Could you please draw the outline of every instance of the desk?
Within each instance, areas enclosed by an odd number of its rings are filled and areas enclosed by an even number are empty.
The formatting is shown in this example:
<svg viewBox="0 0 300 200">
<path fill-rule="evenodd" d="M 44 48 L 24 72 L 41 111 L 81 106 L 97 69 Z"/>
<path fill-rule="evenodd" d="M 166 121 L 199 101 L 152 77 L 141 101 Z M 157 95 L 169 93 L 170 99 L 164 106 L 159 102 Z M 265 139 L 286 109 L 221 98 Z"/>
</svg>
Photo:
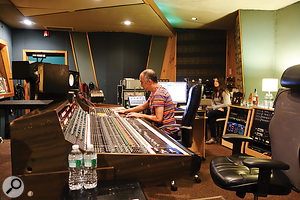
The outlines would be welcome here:
<svg viewBox="0 0 300 200">
<path fill-rule="evenodd" d="M 0 109 L 4 109 L 5 111 L 5 123 L 4 134 L 4 138 L 10 138 L 9 127 L 9 117 L 8 119 L 10 109 L 33 109 L 42 108 L 48 106 L 51 102 L 52 104 L 53 100 L 2 100 L 4 101 L 0 101 Z"/>
<path fill-rule="evenodd" d="M 53 102 L 53 100 L 3 100 L 5 101 L 0 101 L 0 108 L 16 109 L 34 109 L 48 106 L 49 104 Z"/>
<path fill-rule="evenodd" d="M 197 113 L 198 116 L 196 116 L 192 126 L 193 126 L 193 137 L 192 141 L 193 141 L 192 145 L 189 149 L 200 156 L 204 159 L 205 159 L 205 141 L 206 123 L 206 110 L 198 110 Z M 175 114 L 176 116 L 183 115 L 184 111 L 175 111 Z M 176 118 L 177 123 L 181 123 L 181 120 L 177 118 L 177 120 Z"/>
</svg>

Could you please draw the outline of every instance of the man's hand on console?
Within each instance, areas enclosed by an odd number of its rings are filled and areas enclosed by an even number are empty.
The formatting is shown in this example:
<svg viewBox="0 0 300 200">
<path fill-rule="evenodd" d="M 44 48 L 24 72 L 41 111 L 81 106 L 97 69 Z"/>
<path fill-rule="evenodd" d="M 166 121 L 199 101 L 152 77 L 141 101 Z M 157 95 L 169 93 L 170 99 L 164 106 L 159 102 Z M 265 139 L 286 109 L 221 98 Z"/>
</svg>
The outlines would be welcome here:
<svg viewBox="0 0 300 200">
<path fill-rule="evenodd" d="M 126 113 L 126 109 L 119 109 L 117 110 L 113 110 L 116 112 L 121 114 L 125 114 Z"/>
<path fill-rule="evenodd" d="M 135 112 L 131 112 L 127 114 L 126 117 L 132 117 L 137 118 L 141 118 L 144 116 L 142 114 Z"/>
</svg>

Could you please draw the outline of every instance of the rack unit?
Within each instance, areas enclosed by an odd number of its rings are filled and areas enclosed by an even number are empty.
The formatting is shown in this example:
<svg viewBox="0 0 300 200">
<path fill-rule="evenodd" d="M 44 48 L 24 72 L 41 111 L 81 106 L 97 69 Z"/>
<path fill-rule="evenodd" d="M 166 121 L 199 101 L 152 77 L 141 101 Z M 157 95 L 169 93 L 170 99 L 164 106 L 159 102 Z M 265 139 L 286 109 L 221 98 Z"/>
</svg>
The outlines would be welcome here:
<svg viewBox="0 0 300 200">
<path fill-rule="evenodd" d="M 245 149 L 245 153 L 252 156 L 266 158 L 271 158 L 271 144 L 269 134 L 269 125 L 272 118 L 274 114 L 274 110 L 272 109 L 268 109 L 256 107 L 254 107 L 252 113 L 248 135 L 249 137 L 253 138 L 253 142 L 249 143 L 250 142 L 246 142 Z"/>
<path fill-rule="evenodd" d="M 224 128 L 223 133 L 223 135 L 230 133 L 236 134 L 247 135 L 248 131 L 252 108 L 243 107 L 239 106 L 229 105 Z M 223 139 L 222 140 L 222 145 L 231 149 L 233 148 L 233 144 Z M 242 144 L 242 148 L 240 149 L 243 149 L 245 144 Z"/>
<path fill-rule="evenodd" d="M 122 105 L 123 107 L 127 108 L 129 107 L 128 98 L 130 96 L 146 96 L 147 94 L 147 92 L 140 86 L 140 82 L 136 79 L 126 78 L 120 81 L 120 85 L 117 86 L 117 101 L 118 105 Z"/>
</svg>

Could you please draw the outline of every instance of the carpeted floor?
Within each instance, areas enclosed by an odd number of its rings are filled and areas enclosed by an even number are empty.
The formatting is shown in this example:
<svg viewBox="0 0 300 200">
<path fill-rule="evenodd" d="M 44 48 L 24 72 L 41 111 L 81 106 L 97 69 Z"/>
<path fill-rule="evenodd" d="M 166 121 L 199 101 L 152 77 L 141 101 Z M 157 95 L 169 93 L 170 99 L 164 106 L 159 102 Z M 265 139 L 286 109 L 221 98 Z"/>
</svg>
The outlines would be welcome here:
<svg viewBox="0 0 300 200">
<path fill-rule="evenodd" d="M 225 198 L 221 196 L 217 196 L 213 197 L 201 198 L 195 199 L 191 199 L 194 200 L 225 200 Z"/>
<path fill-rule="evenodd" d="M 175 180 L 178 187 L 178 191 L 171 191 L 169 182 L 163 182 L 155 184 L 147 185 L 142 185 L 143 190 L 145 195 L 148 200 L 225 200 L 232 200 L 239 199 L 235 194 L 235 192 L 224 190 L 215 185 L 212 180 L 210 176 L 209 169 L 209 164 L 211 159 L 217 156 L 227 155 L 231 155 L 231 150 L 217 144 L 211 145 L 206 145 L 206 160 L 202 162 L 202 165 L 199 173 L 199 177 L 201 178 L 202 183 L 195 183 L 191 177 L 186 177 Z M 11 175 L 11 169 L 10 146 L 10 140 L 5 140 L 5 142 L 0 144 L 0 181 L 1 187 L 5 178 Z M 285 196 L 269 196 L 266 198 L 258 198 L 261 200 L 300 200 L 300 194 L 293 191 L 289 195 Z M 253 194 L 247 194 L 244 199 L 247 200 L 253 200 Z"/>
</svg>

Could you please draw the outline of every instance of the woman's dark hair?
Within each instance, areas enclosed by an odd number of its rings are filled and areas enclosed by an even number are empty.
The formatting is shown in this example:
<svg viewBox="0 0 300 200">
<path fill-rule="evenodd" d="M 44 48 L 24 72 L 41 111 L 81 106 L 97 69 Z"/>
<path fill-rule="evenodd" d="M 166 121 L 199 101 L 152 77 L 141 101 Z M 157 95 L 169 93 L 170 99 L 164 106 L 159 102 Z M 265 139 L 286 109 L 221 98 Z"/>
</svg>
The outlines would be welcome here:
<svg viewBox="0 0 300 200">
<path fill-rule="evenodd" d="M 219 83 L 219 87 L 218 88 L 214 87 L 213 88 L 212 98 L 215 99 L 213 98 L 218 98 L 222 101 L 223 101 L 223 97 L 222 95 L 225 90 L 225 86 L 223 82 L 224 81 L 221 81 L 218 77 L 214 77 L 213 80 L 217 79 Z"/>
</svg>

